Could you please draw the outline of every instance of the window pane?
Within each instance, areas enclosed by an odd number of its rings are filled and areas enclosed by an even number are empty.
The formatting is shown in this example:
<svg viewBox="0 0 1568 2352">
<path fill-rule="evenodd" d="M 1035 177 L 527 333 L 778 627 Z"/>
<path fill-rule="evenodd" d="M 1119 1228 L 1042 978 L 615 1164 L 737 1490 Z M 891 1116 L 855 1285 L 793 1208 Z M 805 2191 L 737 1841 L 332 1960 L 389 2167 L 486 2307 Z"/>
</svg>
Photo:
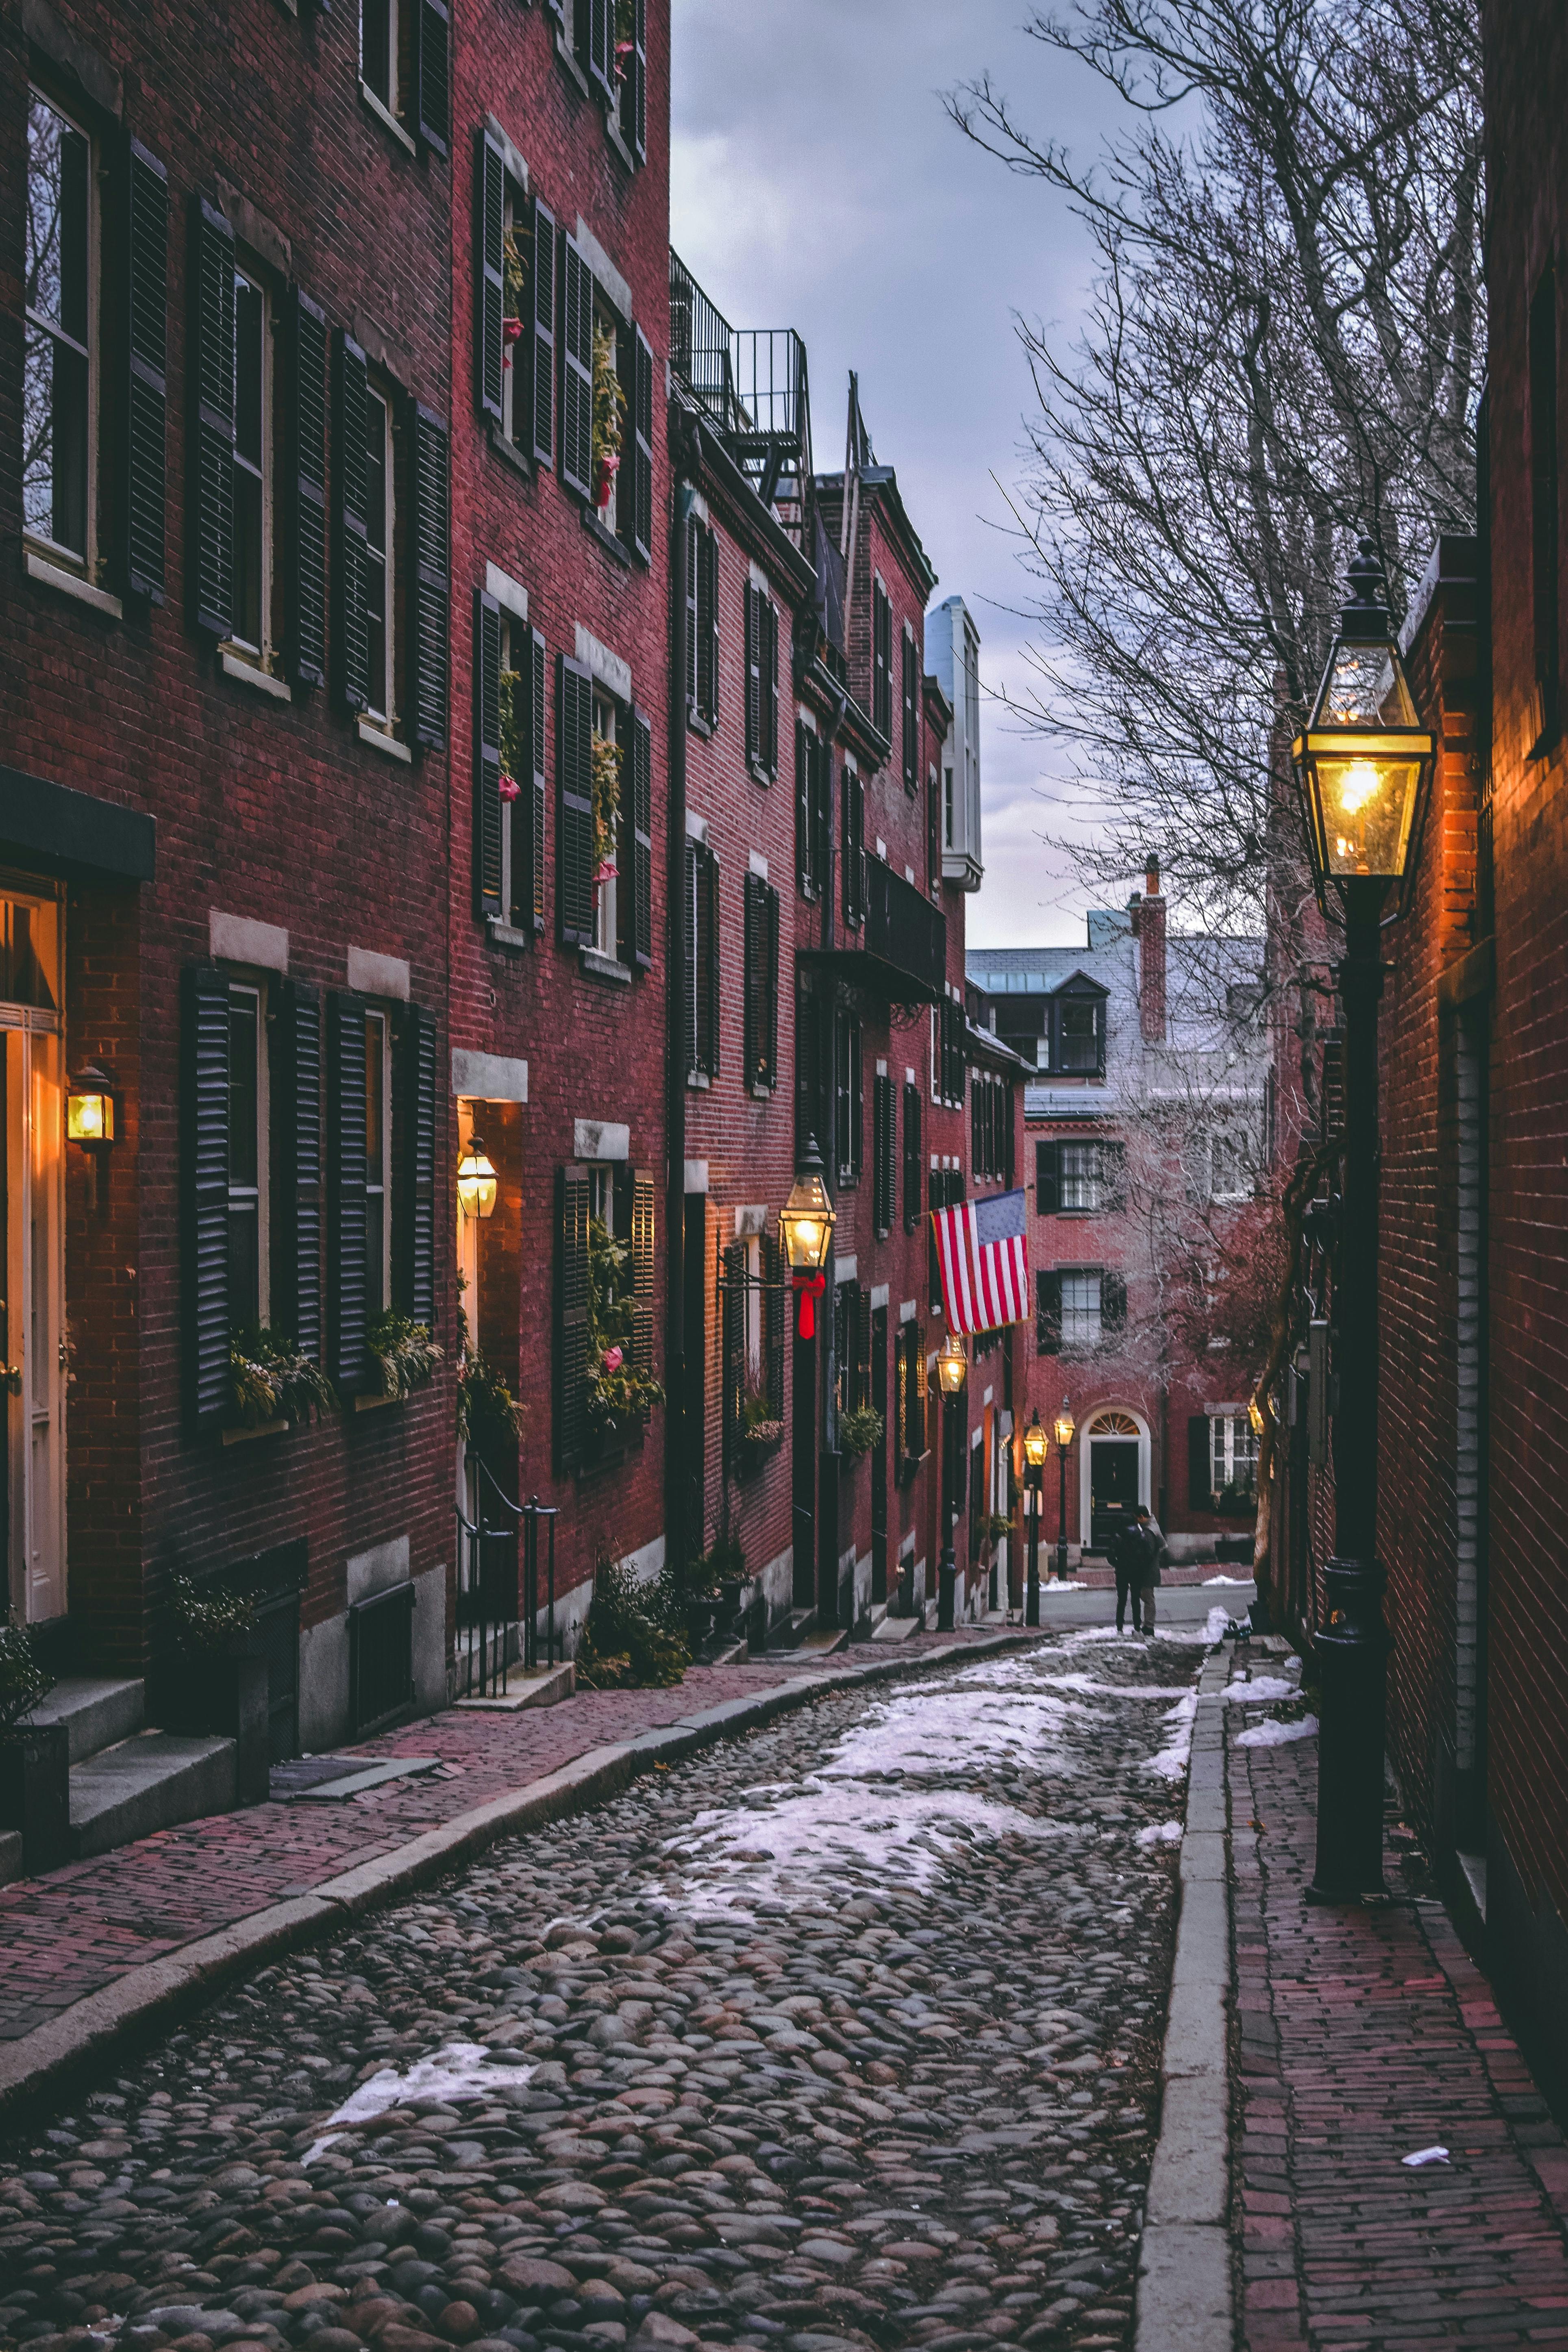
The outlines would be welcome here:
<svg viewBox="0 0 1568 2352">
<path fill-rule="evenodd" d="M 388 413 L 384 402 L 373 392 L 367 402 L 367 457 L 366 477 L 368 562 L 366 600 L 370 708 L 380 717 L 390 715 L 386 582 L 388 457 Z"/>
<path fill-rule="evenodd" d="M 393 109 L 395 93 L 393 83 L 393 58 L 395 51 L 395 0 L 362 0 L 362 73 L 366 85 L 389 110 Z"/>
<path fill-rule="evenodd" d="M 1068 1071 L 1093 1070 L 1098 1065 L 1096 1040 L 1096 1007 L 1089 1003 L 1068 1002 L 1058 1007 L 1059 1035 L 1061 1044 L 1061 1067 Z"/>
<path fill-rule="evenodd" d="M 24 404 L 24 510 L 26 529 L 83 558 L 87 550 L 88 365 L 86 358 L 47 330 L 28 325 L 26 339 Z"/>
<path fill-rule="evenodd" d="M 1065 1145 L 1061 1147 L 1059 1206 L 1064 1210 L 1093 1211 L 1099 1208 L 1099 1150 L 1095 1145 Z"/>
<path fill-rule="evenodd" d="M 367 1315 L 372 1320 L 385 1311 L 386 1302 L 384 1293 L 384 1199 L 377 1192 L 367 1194 L 365 1207 L 365 1286 Z"/>
<path fill-rule="evenodd" d="M 384 1024 L 378 1016 L 367 1019 L 365 1047 L 366 1148 L 366 1182 L 379 1188 L 384 1181 Z"/>
<path fill-rule="evenodd" d="M 239 1329 L 259 1324 L 259 1223 L 258 1203 L 253 1196 L 249 1200 L 231 1198 L 228 1220 L 228 1292 L 231 1326 Z"/>
<path fill-rule="evenodd" d="M 39 319 L 53 322 L 82 347 L 88 341 L 88 232 L 90 153 L 88 141 L 35 92 L 29 100 L 26 304 Z"/>
<path fill-rule="evenodd" d="M 236 277 L 236 373 L 235 396 L 237 455 L 247 464 L 259 469 L 262 462 L 263 363 L 265 308 L 263 291 L 240 273 Z"/>
<path fill-rule="evenodd" d="M 1097 1273 L 1064 1273 L 1061 1279 L 1063 1345 L 1087 1347 L 1098 1345 L 1100 1338 L 1100 1276 Z"/>
<path fill-rule="evenodd" d="M 258 1003 L 253 992 L 232 994 L 229 1008 L 230 1057 L 229 1109 L 229 1181 L 231 1188 L 255 1188 L 258 1181 Z"/>
</svg>

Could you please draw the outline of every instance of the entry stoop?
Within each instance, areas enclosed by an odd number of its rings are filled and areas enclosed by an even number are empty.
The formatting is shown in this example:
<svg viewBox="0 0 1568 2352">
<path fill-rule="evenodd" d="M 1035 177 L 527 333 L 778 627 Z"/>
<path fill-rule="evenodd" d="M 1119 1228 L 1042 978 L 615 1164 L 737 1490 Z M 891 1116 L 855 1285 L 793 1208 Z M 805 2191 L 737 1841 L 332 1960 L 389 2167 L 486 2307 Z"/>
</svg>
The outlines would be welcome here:
<svg viewBox="0 0 1568 2352">
<path fill-rule="evenodd" d="M 145 1684 L 140 1679 L 117 1679 L 91 1676 L 70 1676 L 60 1679 L 31 1712 L 29 1721 L 39 1726 L 65 1725 L 68 1730 L 69 1763 L 74 1766 L 93 1754 L 142 1730 L 145 1721 Z"/>
<path fill-rule="evenodd" d="M 72 1765 L 69 1779 L 70 1843 L 78 1859 L 98 1854 L 183 1822 L 233 1810 L 237 1801 L 237 1742 L 216 1737 L 181 1737 L 156 1731 L 141 1731 Z"/>
</svg>

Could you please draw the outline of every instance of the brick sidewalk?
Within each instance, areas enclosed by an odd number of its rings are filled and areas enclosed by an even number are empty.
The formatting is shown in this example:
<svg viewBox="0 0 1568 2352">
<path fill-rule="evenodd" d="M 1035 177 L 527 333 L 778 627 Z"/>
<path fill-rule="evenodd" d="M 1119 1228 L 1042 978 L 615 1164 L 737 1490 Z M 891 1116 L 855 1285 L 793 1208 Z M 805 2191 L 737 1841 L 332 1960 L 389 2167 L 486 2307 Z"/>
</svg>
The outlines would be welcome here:
<svg viewBox="0 0 1568 2352">
<path fill-rule="evenodd" d="M 1248 2352 L 1358 2352 L 1361 2347 L 1528 2346 L 1545 2352 L 1568 2346 L 1568 2152 L 1478 1971 L 1439 1903 L 1408 1896 L 1396 1854 L 1386 1854 L 1386 1884 L 1401 1899 L 1385 1909 L 1308 1908 L 1303 1898 L 1314 1859 L 1317 1744 L 1312 1738 L 1273 1748 L 1237 1748 L 1239 1709 L 1226 1706 L 1240 2042 L 1233 2186 L 1239 2230 L 1241 2342 Z M 1435 2144 L 1449 2148 L 1451 2164 L 1405 2169 L 1404 2155 Z"/>
<path fill-rule="evenodd" d="M 384 1784 L 336 1804 L 271 1802 L 179 1825 L 106 1854 L 0 1887 L 0 2042 L 16 2040 L 125 1973 L 384 1854 L 491 1799 L 544 1778 L 589 1751 L 678 1721 L 720 1702 L 785 1685 L 801 1672 L 830 1673 L 914 1655 L 997 1630 L 964 1627 L 954 1633 L 914 1635 L 895 1650 L 864 1643 L 825 1659 L 809 1652 L 719 1668 L 691 1667 L 681 1685 L 667 1690 L 581 1692 L 564 1703 L 511 1717 L 447 1712 L 334 1751 L 376 1761 L 402 1756 L 442 1759 L 438 1771 Z"/>
</svg>

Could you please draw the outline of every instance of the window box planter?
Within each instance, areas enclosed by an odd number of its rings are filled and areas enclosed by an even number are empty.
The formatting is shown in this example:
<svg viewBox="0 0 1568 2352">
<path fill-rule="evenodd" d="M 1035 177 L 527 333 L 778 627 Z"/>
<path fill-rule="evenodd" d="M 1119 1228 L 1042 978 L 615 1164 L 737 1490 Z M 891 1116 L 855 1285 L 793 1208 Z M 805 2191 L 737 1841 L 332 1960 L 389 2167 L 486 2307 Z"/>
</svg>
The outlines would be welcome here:
<svg viewBox="0 0 1568 2352">
<path fill-rule="evenodd" d="M 0 1828 L 21 1833 L 24 1866 L 30 1876 L 58 1866 L 69 1859 L 68 1732 L 64 1725 L 20 1726 L 0 1741 Z"/>
</svg>

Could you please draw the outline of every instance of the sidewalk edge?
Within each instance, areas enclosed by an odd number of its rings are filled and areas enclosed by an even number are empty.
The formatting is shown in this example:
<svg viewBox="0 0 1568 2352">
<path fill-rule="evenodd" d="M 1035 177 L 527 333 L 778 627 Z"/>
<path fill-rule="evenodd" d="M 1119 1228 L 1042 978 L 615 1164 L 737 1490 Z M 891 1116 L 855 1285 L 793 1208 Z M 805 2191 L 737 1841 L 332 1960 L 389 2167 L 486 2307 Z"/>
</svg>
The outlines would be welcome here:
<svg viewBox="0 0 1568 2352">
<path fill-rule="evenodd" d="M 1232 2352 L 1235 2321 L 1229 2231 L 1229 2087 L 1226 2052 L 1230 1974 L 1230 1892 L 1225 1825 L 1223 1691 L 1228 1667 L 1222 1646 L 1206 1657 L 1199 1681 L 1188 1777 L 1187 1814 L 1181 1857 L 1181 1895 L 1167 2029 L 1162 2062 L 1162 2122 L 1151 2168 L 1136 2297 L 1134 2352 Z"/>
<path fill-rule="evenodd" d="M 325 1881 L 308 1894 L 268 1906 L 156 1960 L 139 1965 L 15 2042 L 0 2043 L 0 2126 L 10 2127 L 22 2106 L 61 2088 L 77 2070 L 100 2065 L 116 2047 L 198 2005 L 236 1974 L 302 1948 L 363 1914 L 468 1861 L 504 1836 L 563 1818 L 622 1790 L 640 1773 L 766 1722 L 822 1696 L 977 1660 L 1038 1642 L 1033 1630 L 804 1675 L 752 1696 L 722 1701 L 622 1742 L 589 1749 L 561 1769 L 459 1815 L 384 1855 Z"/>
</svg>

